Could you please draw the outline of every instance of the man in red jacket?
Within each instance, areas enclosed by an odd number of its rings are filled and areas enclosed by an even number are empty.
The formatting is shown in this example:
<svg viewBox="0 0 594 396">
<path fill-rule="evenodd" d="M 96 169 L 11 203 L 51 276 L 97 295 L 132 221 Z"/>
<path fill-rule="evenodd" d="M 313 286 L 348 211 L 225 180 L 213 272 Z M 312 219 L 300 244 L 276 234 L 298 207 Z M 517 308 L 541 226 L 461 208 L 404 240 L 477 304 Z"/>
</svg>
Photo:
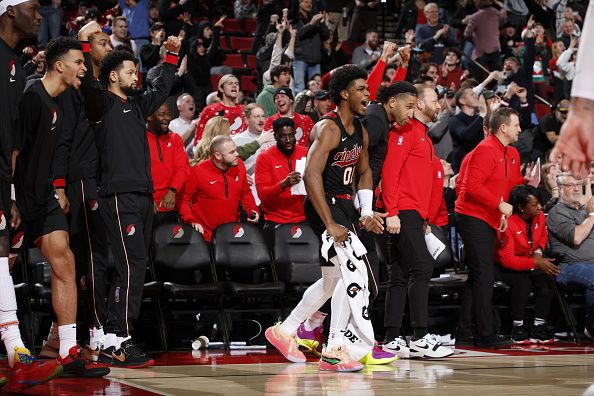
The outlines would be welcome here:
<svg viewBox="0 0 594 396">
<path fill-rule="evenodd" d="M 469 275 L 467 291 L 472 295 L 465 295 L 465 300 L 471 297 L 473 314 L 476 324 L 477 334 L 475 338 L 475 345 L 481 347 L 497 347 L 499 343 L 493 323 L 492 300 L 494 277 L 493 259 L 497 230 L 504 232 L 507 227 L 507 219 L 512 213 L 512 206 L 507 202 L 510 192 L 514 186 L 523 182 L 521 175 L 515 170 L 519 165 L 518 159 L 509 152 L 508 146 L 518 140 L 521 131 L 518 113 L 510 108 L 500 108 L 490 116 L 489 128 L 492 133 L 473 150 L 465 168 L 463 183 L 456 205 L 457 226 L 465 245 L 466 258 L 469 265 Z M 459 324 L 458 332 L 469 331 Z M 471 334 L 459 334 L 467 337 Z"/>
<path fill-rule="evenodd" d="M 264 230 L 266 235 L 270 238 L 273 230 L 279 224 L 304 222 L 305 218 L 303 203 L 305 196 L 292 194 L 291 186 L 298 184 L 302 178 L 301 172 L 296 171 L 296 160 L 304 160 L 307 155 L 307 149 L 296 144 L 295 131 L 295 124 L 291 118 L 283 117 L 277 119 L 272 123 L 276 145 L 261 153 L 256 161 L 255 170 L 255 179 L 256 187 L 265 219 Z"/>
<path fill-rule="evenodd" d="M 382 197 L 387 214 L 386 229 L 391 234 L 394 248 L 390 286 L 386 299 L 384 324 L 387 329 L 384 349 L 390 351 L 399 351 L 401 356 L 406 356 L 406 345 L 400 335 L 403 314 L 408 290 L 413 335 L 408 348 L 411 357 L 424 357 L 439 358 L 452 355 L 454 351 L 441 345 L 427 332 L 428 314 L 428 297 L 429 283 L 433 270 L 433 260 L 427 248 L 424 237 L 426 233 L 433 179 L 433 148 L 431 140 L 427 134 L 427 123 L 436 121 L 440 108 L 436 92 L 426 85 L 417 86 L 417 106 L 414 110 L 414 116 L 401 128 L 393 127 L 389 137 L 387 154 L 382 171 Z"/>
<path fill-rule="evenodd" d="M 153 228 L 164 222 L 177 222 L 177 213 L 181 204 L 181 195 L 189 174 L 189 164 L 182 139 L 178 134 L 169 131 L 169 124 L 172 117 L 168 103 L 164 102 L 156 112 L 147 117 L 147 134 L 151 163 L 151 174 L 154 190 L 153 194 L 155 213 Z"/>
<path fill-rule="evenodd" d="M 217 136 L 211 141 L 210 148 L 211 158 L 203 161 L 191 168 L 186 186 L 183 201 L 179 212 L 184 222 L 191 224 L 198 231 L 203 234 L 205 241 L 211 243 L 214 230 L 221 224 L 240 221 L 239 209 L 240 204 L 249 216 L 248 221 L 256 224 L 260 215 L 247 181 L 247 175 L 245 165 L 239 159 L 235 144 L 229 136 Z"/>
</svg>

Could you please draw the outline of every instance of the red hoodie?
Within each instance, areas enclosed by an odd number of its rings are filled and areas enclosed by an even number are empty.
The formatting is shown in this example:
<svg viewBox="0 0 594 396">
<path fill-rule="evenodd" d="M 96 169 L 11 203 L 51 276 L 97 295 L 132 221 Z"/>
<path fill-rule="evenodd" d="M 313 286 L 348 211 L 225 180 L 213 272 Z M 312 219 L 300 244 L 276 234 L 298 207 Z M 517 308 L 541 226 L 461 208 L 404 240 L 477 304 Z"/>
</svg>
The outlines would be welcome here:
<svg viewBox="0 0 594 396">
<path fill-rule="evenodd" d="M 193 142 L 194 147 L 202 137 L 206 123 L 215 116 L 223 116 L 228 119 L 230 126 L 230 136 L 243 132 L 248 127 L 243 115 L 243 105 L 238 105 L 230 107 L 226 106 L 221 102 L 217 102 L 207 106 L 202 111 L 196 125 L 196 130 Z"/>
<path fill-rule="evenodd" d="M 239 222 L 239 204 L 250 216 L 252 211 L 258 211 L 256 204 L 247 181 L 246 170 L 243 161 L 239 160 L 237 166 L 230 167 L 225 172 L 218 168 L 210 158 L 191 168 L 183 198 L 183 202 L 180 209 L 182 220 L 188 223 L 199 223 L 204 229 L 204 240 L 211 243 L 214 230 L 220 225 L 231 222 Z"/>
<path fill-rule="evenodd" d="M 278 223 L 297 223 L 305 220 L 303 203 L 305 197 L 302 195 L 292 195 L 290 187 L 283 189 L 280 185 L 289 173 L 295 171 L 296 161 L 307 156 L 307 148 L 297 145 L 293 153 L 289 156 L 285 155 L 274 145 L 259 155 L 256 161 L 255 170 L 255 182 L 258 195 L 261 200 L 261 206 L 266 220 Z"/>
<path fill-rule="evenodd" d="M 397 130 L 393 127 L 390 131 L 386 158 L 382 170 L 382 196 L 385 209 L 389 216 L 398 215 L 399 211 L 406 210 L 416 210 L 423 219 L 427 219 L 429 211 L 429 203 L 431 194 L 433 177 L 433 148 L 431 140 L 427 134 L 427 126 L 415 118 L 412 118 L 403 126 Z"/>
<path fill-rule="evenodd" d="M 159 205 L 169 188 L 173 188 L 177 191 L 176 198 L 176 211 L 181 205 L 183 189 L 186 183 L 189 172 L 189 164 L 188 159 L 181 136 L 171 132 L 158 136 L 151 131 L 147 131 L 147 137 L 149 148 L 151 163 L 151 174 L 154 190 L 153 195 L 155 207 L 160 211 L 169 211 Z"/>
<path fill-rule="evenodd" d="M 521 175 L 518 151 L 512 147 L 506 147 L 493 135 L 489 135 L 468 155 L 469 159 L 465 163 L 465 170 L 461 169 L 459 178 L 463 177 L 461 186 L 457 190 L 459 194 L 455 206 L 456 212 L 481 219 L 496 229 L 500 228 L 501 212 L 497 209 L 502 200 L 507 202 L 512 188 L 524 181 Z"/>
<path fill-rule="evenodd" d="M 547 244 L 547 233 L 545 217 L 543 211 L 539 216 L 534 218 L 530 227 L 532 232 L 532 245 L 530 244 L 527 232 L 528 226 L 519 214 L 513 214 L 508 220 L 508 228 L 503 234 L 498 233 L 498 243 L 494 261 L 509 269 L 519 271 L 530 270 L 534 269 L 535 260 L 532 256 L 535 251 L 539 248 L 543 251 Z"/>
<path fill-rule="evenodd" d="M 430 202 L 429 213 L 428 217 L 429 223 L 439 226 L 446 226 L 449 222 L 447 209 L 443 195 L 444 183 L 444 171 L 443 166 L 439 157 L 433 155 L 433 179 Z"/>
<path fill-rule="evenodd" d="M 308 148 L 310 144 L 309 136 L 314 124 L 311 118 L 308 116 L 297 113 L 293 113 L 293 120 L 295 125 L 296 139 L 298 145 Z M 267 118 L 265 124 L 264 129 L 265 131 L 272 130 L 272 125 L 273 121 L 281 117 L 280 113 L 277 113 Z"/>
</svg>

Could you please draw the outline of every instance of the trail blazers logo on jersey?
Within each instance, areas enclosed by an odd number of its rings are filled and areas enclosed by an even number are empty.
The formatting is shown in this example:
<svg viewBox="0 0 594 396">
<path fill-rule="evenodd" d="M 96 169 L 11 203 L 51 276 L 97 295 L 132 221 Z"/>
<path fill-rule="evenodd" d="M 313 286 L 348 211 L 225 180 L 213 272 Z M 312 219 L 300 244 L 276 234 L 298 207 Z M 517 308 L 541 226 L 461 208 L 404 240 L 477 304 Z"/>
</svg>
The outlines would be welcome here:
<svg viewBox="0 0 594 396">
<path fill-rule="evenodd" d="M 52 121 L 51 130 L 53 131 L 56 127 L 57 118 L 58 118 L 56 109 L 52 109 Z"/>
<path fill-rule="evenodd" d="M 133 236 L 135 233 L 135 225 L 133 224 L 131 224 L 126 227 L 126 232 L 128 236 Z"/>
<path fill-rule="evenodd" d="M 363 146 L 356 144 L 350 150 L 346 148 L 342 151 L 336 153 L 333 160 L 332 166 L 345 167 L 351 166 L 356 164 L 360 155 Z"/>
<path fill-rule="evenodd" d="M 232 231 L 235 238 L 241 238 L 245 233 L 244 228 L 238 225 L 234 227 Z"/>
<path fill-rule="evenodd" d="M 182 226 L 175 226 L 172 231 L 173 237 L 174 239 L 178 239 L 183 237 L 184 233 L 184 230 Z"/>
<path fill-rule="evenodd" d="M 290 232 L 291 234 L 293 239 L 297 239 L 301 237 L 302 233 L 302 229 L 298 226 L 292 226 Z"/>
<path fill-rule="evenodd" d="M 9 80 L 11 84 L 12 83 L 16 81 L 15 77 L 16 73 L 16 67 L 14 62 L 15 61 L 11 59 L 9 62 L 8 67 L 10 76 Z"/>
<path fill-rule="evenodd" d="M 4 230 L 6 228 L 7 224 L 6 218 L 4 212 L 2 211 L 0 211 L 0 230 Z"/>
<path fill-rule="evenodd" d="M 12 243 L 12 249 L 20 249 L 23 243 L 24 237 L 24 232 L 20 231 L 22 232 L 18 232 L 13 238 Z"/>
<path fill-rule="evenodd" d="M 89 203 L 89 207 L 91 211 L 95 211 L 97 210 L 99 205 L 97 200 L 90 200 Z"/>
</svg>

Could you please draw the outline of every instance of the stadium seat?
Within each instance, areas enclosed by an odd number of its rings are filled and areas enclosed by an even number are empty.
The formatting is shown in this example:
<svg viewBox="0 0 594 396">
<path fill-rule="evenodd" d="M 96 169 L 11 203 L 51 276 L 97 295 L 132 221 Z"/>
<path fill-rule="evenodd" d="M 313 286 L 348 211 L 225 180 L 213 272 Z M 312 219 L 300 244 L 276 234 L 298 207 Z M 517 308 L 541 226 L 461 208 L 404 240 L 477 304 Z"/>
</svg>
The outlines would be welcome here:
<svg viewBox="0 0 594 396">
<path fill-rule="evenodd" d="M 210 75 L 211 79 L 211 85 L 213 90 L 217 90 L 219 80 L 224 76 L 220 74 Z"/>
<path fill-rule="evenodd" d="M 244 60 L 242 54 L 228 54 L 225 61 L 225 65 L 234 68 L 243 68 L 247 65 L 244 65 Z"/>
<path fill-rule="evenodd" d="M 552 112 L 551 107 L 545 104 L 540 103 L 536 103 L 535 106 L 535 110 L 537 117 L 539 120 L 543 117 L 551 113 Z"/>
<path fill-rule="evenodd" d="M 240 84 L 241 90 L 248 94 L 252 94 L 256 92 L 257 90 L 257 86 L 253 76 L 246 75 L 242 75 L 241 77 L 240 75 Z"/>
<path fill-rule="evenodd" d="M 232 50 L 242 52 L 247 52 L 251 51 L 252 46 L 254 39 L 255 38 L 249 37 L 235 37 L 231 36 L 230 39 L 230 46 Z"/>
<path fill-rule="evenodd" d="M 152 255 L 156 272 L 156 278 L 163 282 L 164 291 L 170 308 L 165 312 L 188 313 L 193 318 L 199 313 L 212 314 L 216 315 L 218 324 L 223 331 L 223 340 L 227 343 L 222 307 L 223 288 L 222 283 L 217 281 L 208 246 L 200 234 L 187 224 L 168 223 L 158 226 L 153 233 Z M 186 301 L 186 305 L 177 304 L 178 300 Z"/>
</svg>

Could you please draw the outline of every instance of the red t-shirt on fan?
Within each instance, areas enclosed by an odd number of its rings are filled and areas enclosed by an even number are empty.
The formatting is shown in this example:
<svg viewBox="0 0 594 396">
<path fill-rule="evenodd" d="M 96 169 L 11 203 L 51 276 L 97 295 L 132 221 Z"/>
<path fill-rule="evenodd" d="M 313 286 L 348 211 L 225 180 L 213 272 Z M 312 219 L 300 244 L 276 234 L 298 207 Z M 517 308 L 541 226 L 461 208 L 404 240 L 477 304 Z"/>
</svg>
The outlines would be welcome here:
<svg viewBox="0 0 594 396">
<path fill-rule="evenodd" d="M 207 122 L 212 118 L 216 116 L 223 116 L 229 120 L 231 132 L 229 133 L 232 135 L 238 134 L 247 128 L 247 124 L 245 121 L 243 114 L 243 105 L 230 106 L 226 106 L 221 102 L 217 102 L 204 108 L 199 117 L 196 127 L 196 131 L 193 144 L 196 145 L 198 141 L 202 138 L 203 132 Z"/>
<path fill-rule="evenodd" d="M 314 124 L 312 120 L 309 116 L 298 114 L 300 113 L 294 113 L 292 118 L 295 124 L 296 140 L 297 144 L 304 147 L 308 148 L 310 143 L 309 135 Z M 264 128 L 265 131 L 272 130 L 272 125 L 273 121 L 281 117 L 280 113 L 277 113 L 267 118 Z"/>
</svg>

